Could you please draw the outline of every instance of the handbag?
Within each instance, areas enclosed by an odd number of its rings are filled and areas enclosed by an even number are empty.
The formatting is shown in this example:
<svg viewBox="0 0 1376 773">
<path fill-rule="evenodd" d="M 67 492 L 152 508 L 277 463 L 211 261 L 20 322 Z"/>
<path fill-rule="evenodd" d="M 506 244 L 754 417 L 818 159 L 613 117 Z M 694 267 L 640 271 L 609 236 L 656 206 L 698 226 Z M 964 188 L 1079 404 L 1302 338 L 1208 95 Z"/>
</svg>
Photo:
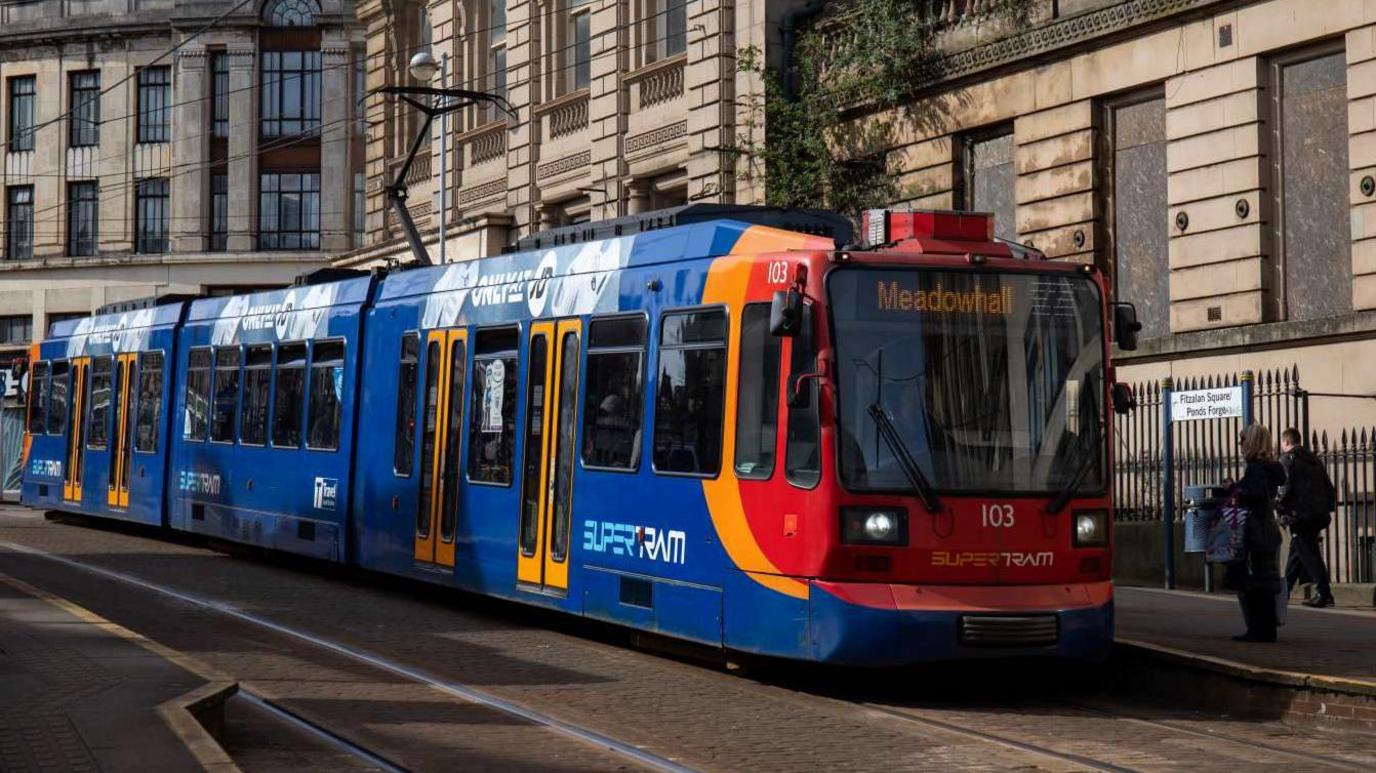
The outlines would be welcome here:
<svg viewBox="0 0 1376 773">
<path fill-rule="evenodd" d="M 1235 494 L 1218 510 L 1210 526 L 1205 558 L 1208 563 L 1226 563 L 1246 560 L 1246 540 L 1250 509 L 1238 504 Z"/>
</svg>

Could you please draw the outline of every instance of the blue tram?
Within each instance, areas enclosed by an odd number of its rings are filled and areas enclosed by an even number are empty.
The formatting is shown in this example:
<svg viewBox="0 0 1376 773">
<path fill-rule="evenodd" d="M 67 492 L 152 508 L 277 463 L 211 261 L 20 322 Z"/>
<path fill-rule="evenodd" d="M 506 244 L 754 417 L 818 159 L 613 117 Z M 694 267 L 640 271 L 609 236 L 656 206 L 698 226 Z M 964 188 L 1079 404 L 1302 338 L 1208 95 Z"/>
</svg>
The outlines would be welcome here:
<svg viewBox="0 0 1376 773">
<path fill-rule="evenodd" d="M 1103 279 L 1091 268 L 1025 259 L 992 238 L 987 217 L 882 213 L 883 245 L 851 250 L 847 222 L 825 213 L 694 206 L 668 214 L 529 237 L 514 254 L 225 298 L 206 298 L 56 325 L 34 353 L 23 501 L 31 506 L 165 526 L 509 598 L 717 646 L 790 658 L 872 665 L 1016 654 L 1102 657 L 1112 636 L 1108 445 L 1103 430 L 1111 386 Z"/>
</svg>

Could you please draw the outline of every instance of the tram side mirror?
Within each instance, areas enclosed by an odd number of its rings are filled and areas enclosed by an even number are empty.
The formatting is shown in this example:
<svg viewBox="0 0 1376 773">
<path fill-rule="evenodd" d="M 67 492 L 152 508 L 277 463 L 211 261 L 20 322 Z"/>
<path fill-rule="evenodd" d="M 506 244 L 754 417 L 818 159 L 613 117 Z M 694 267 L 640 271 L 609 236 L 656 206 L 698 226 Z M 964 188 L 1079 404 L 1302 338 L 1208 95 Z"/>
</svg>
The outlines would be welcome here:
<svg viewBox="0 0 1376 773">
<path fill-rule="evenodd" d="M 772 335 L 780 337 L 794 337 L 798 333 L 802 316 L 803 304 L 802 296 L 794 288 L 786 291 L 778 291 L 773 294 L 770 313 L 770 331 Z"/>
<path fill-rule="evenodd" d="M 1134 305 L 1126 302 L 1113 303 L 1113 330 L 1117 347 L 1123 351 L 1132 351 L 1137 349 L 1138 341 L 1138 334 L 1142 328 Z"/>
<path fill-rule="evenodd" d="M 1137 405 L 1134 394 L 1131 388 L 1128 384 L 1120 383 L 1113 383 L 1111 390 L 1111 394 L 1112 406 L 1115 413 L 1120 414 L 1127 414 L 1134 410 Z"/>
</svg>

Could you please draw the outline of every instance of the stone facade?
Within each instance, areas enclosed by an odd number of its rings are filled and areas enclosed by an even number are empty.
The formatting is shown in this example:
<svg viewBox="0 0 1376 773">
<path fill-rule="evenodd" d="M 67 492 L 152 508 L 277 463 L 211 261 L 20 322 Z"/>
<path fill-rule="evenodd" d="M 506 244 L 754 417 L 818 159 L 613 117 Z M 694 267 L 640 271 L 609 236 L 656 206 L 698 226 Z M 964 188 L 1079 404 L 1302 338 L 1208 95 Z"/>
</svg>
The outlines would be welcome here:
<svg viewBox="0 0 1376 773">
<path fill-rule="evenodd" d="M 689 202 L 756 202 L 764 193 L 737 178 L 735 156 L 722 150 L 733 145 L 739 122 L 737 94 L 761 91 L 757 76 L 736 72 L 735 53 L 752 44 L 777 59 L 782 21 L 806 2 L 720 2 L 716 0 L 637 0 L 617 3 L 556 0 L 504 0 L 448 0 L 408 4 L 402 0 L 368 0 L 359 5 L 359 20 L 368 28 L 369 88 L 410 83 L 405 66 L 413 53 L 428 46 L 437 59 L 447 61 L 450 87 L 504 91 L 518 113 L 513 120 L 488 109 L 469 108 L 452 115 L 447 126 L 435 125 L 409 176 L 411 212 L 437 261 L 441 139 L 447 129 L 446 259 L 453 261 L 494 254 L 526 234 L 553 226 L 632 214 Z M 372 104 L 368 162 L 368 247 L 338 260 L 338 265 L 357 266 L 411 258 L 383 193 L 418 126 L 418 114 L 404 104 Z M 585 28 L 586 48 L 580 49 L 578 33 Z"/>
<path fill-rule="evenodd" d="M 1 124 L 0 229 L 12 233 L 10 191 L 31 191 L 32 207 L 32 246 L 0 245 L 0 319 L 29 318 L 33 339 L 41 339 L 50 322 L 64 315 L 88 314 L 104 304 L 167 294 L 202 294 L 289 284 L 297 274 L 328 265 L 330 256 L 355 247 L 353 170 L 362 171 L 362 125 L 354 119 L 364 45 L 351 4 L 337 0 L 284 0 L 290 22 L 271 22 L 272 2 L 249 4 L 192 38 L 192 34 L 235 5 L 230 2 L 192 3 L 181 0 L 100 0 L 77 4 L 50 2 L 0 5 L 0 99 L 5 111 Z M 274 134 L 261 127 L 264 55 L 267 50 L 319 52 L 318 97 L 318 128 L 290 126 Z M 264 244 L 259 175 L 276 171 L 320 174 L 318 213 L 305 247 Z M 166 180 L 166 245 L 154 250 L 138 239 L 138 185 L 145 179 Z M 165 91 L 166 135 L 157 139 L 140 134 L 140 71 L 166 65 L 169 83 Z M 76 73 L 97 73 L 99 118 L 96 142 L 76 142 L 71 127 Z M 98 190 L 93 248 L 77 249 L 72 242 L 72 183 L 93 182 Z M 12 135 L 12 83 L 29 78 L 35 86 L 31 151 Z M 28 341 L 0 340 L 0 359 L 22 352 Z"/>
<path fill-rule="evenodd" d="M 1376 349 L 1376 109 L 1376 6 L 1363 0 L 1218 2 L 1207 0 L 1081 0 L 1040 4 L 1027 27 L 1015 31 L 963 13 L 973 1 L 936 2 L 948 13 L 942 81 L 924 87 L 910 106 L 916 119 L 900 120 L 902 141 L 889 157 L 902 185 L 903 203 L 919 207 L 984 209 L 1013 216 L 1010 238 L 1034 245 L 1055 259 L 1098 262 L 1115 280 L 1119 299 L 1137 303 L 1149 334 L 1138 352 L 1119 355 L 1119 379 L 1132 381 L 1298 365 L 1303 385 L 1313 391 L 1376 395 L 1376 369 L 1367 364 Z M 974 152 L 1010 131 L 1013 144 L 1012 204 L 988 192 Z M 1317 428 L 1376 423 L 1376 400 L 1313 398 L 1312 425 Z"/>
</svg>

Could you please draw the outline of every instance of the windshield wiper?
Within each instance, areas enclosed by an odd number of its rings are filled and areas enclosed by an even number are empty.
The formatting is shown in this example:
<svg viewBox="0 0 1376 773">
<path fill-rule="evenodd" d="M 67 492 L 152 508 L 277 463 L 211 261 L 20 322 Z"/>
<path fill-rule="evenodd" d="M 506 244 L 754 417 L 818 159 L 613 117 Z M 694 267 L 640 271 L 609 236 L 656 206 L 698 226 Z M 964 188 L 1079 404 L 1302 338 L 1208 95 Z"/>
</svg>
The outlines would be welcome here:
<svg viewBox="0 0 1376 773">
<path fill-rule="evenodd" d="M 1099 457 L 1099 443 L 1096 438 L 1096 442 L 1091 445 L 1091 452 L 1080 465 L 1073 476 L 1052 501 L 1047 508 L 1047 513 L 1054 515 L 1063 509 L 1078 490 L 1084 479 Z"/>
<path fill-rule="evenodd" d="M 900 467 L 928 511 L 934 514 L 940 511 L 940 502 L 935 492 L 904 444 L 892 420 L 877 403 L 872 403 L 867 410 L 877 426 L 882 438 L 899 463 Z"/>
</svg>

